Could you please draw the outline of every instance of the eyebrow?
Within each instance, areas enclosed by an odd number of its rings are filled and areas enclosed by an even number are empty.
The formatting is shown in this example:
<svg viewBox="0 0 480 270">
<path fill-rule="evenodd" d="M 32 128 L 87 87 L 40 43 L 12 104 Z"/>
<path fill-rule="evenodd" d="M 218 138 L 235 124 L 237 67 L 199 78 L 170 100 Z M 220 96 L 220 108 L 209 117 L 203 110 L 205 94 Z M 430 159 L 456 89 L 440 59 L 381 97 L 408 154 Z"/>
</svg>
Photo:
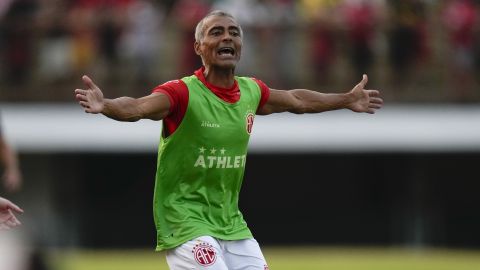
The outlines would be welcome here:
<svg viewBox="0 0 480 270">
<path fill-rule="evenodd" d="M 207 31 L 210 32 L 214 30 L 224 30 L 225 27 L 221 26 L 214 26 Z M 240 32 L 240 28 L 237 26 L 231 25 L 233 26 L 229 26 L 228 29 L 229 30 L 236 30 Z"/>
</svg>

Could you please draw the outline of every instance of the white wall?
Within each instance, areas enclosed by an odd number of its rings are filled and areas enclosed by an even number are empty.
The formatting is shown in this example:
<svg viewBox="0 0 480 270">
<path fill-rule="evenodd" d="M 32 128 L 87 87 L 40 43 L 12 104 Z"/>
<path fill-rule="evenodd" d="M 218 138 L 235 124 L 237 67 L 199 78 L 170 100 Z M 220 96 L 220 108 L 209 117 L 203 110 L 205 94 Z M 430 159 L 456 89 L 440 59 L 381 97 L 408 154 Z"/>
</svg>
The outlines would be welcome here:
<svg viewBox="0 0 480 270">
<path fill-rule="evenodd" d="M 388 151 L 480 151 L 480 106 L 426 105 L 387 105 L 375 115 L 357 114 L 344 110 L 314 115 L 296 115 L 288 113 L 256 117 L 250 145 L 251 152 L 310 152 L 365 151 L 369 152 Z M 114 121 L 103 116 L 86 114 L 77 104 L 14 104 L 2 103 L 0 107 L 3 120 L 3 132 L 18 151 L 22 152 L 156 152 L 162 122 L 144 120 L 134 123 L 125 123 Z"/>
</svg>

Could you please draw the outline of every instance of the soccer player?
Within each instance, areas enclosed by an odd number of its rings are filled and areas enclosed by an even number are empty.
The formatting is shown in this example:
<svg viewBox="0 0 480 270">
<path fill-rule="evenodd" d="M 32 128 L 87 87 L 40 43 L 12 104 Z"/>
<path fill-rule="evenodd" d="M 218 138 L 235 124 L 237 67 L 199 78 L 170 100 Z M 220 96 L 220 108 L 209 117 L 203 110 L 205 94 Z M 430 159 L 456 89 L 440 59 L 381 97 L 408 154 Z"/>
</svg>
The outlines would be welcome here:
<svg viewBox="0 0 480 270">
<path fill-rule="evenodd" d="M 8 200 L 1 197 L 0 198 L 0 230 L 12 228 L 21 224 L 14 214 L 14 212 L 19 213 L 23 213 L 23 210 L 19 207 L 13 203 Z"/>
<path fill-rule="evenodd" d="M 201 20 L 196 27 L 194 49 L 202 59 L 203 67 L 190 76 L 168 82 L 155 88 L 151 94 L 140 98 L 122 97 L 111 99 L 104 98 L 102 91 L 88 76 L 82 77 L 87 89 L 75 89 L 75 97 L 86 113 L 101 114 L 119 121 L 135 121 L 142 119 L 163 120 L 163 130 L 159 147 L 154 200 L 154 217 L 157 233 L 157 250 L 167 250 L 167 262 L 171 269 L 269 269 L 259 246 L 248 227 L 238 207 L 239 193 L 244 173 L 248 142 L 256 114 L 265 115 L 282 112 L 303 113 L 316 113 L 340 109 L 349 109 L 355 112 L 373 113 L 384 104 L 377 90 L 364 90 L 367 79 L 366 74 L 352 90 L 341 94 L 328 94 L 302 89 L 282 90 L 270 89 L 262 81 L 252 78 L 235 76 L 235 67 L 240 59 L 242 47 L 242 29 L 233 16 L 221 11 L 213 11 Z"/>
</svg>

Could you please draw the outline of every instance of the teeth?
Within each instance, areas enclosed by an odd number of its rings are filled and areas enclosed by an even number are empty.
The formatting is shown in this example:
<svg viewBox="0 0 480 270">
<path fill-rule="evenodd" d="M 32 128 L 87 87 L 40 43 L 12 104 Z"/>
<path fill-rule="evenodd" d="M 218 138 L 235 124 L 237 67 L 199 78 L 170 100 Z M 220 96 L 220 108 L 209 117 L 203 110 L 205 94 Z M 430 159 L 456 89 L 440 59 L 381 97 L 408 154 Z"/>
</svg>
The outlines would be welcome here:
<svg viewBox="0 0 480 270">
<path fill-rule="evenodd" d="M 222 48 L 217 51 L 221 54 L 225 54 L 229 53 L 227 54 L 232 54 L 232 55 L 234 54 L 234 50 L 231 48 Z"/>
</svg>

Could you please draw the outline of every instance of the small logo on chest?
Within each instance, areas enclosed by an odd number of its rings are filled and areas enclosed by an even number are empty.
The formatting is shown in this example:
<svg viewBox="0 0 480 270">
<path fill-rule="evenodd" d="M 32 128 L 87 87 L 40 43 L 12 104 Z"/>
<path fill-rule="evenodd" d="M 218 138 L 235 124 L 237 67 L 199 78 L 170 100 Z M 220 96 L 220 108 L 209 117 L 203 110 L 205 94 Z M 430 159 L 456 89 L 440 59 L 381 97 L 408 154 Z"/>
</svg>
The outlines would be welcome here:
<svg viewBox="0 0 480 270">
<path fill-rule="evenodd" d="M 202 121 L 201 123 L 201 127 L 214 128 L 220 128 L 220 125 L 216 123 L 214 123 L 207 121 Z"/>
<path fill-rule="evenodd" d="M 253 126 L 254 118 L 255 117 L 253 113 L 249 112 L 246 116 L 245 118 L 245 122 L 246 132 L 249 134 L 251 134 Z"/>
</svg>

